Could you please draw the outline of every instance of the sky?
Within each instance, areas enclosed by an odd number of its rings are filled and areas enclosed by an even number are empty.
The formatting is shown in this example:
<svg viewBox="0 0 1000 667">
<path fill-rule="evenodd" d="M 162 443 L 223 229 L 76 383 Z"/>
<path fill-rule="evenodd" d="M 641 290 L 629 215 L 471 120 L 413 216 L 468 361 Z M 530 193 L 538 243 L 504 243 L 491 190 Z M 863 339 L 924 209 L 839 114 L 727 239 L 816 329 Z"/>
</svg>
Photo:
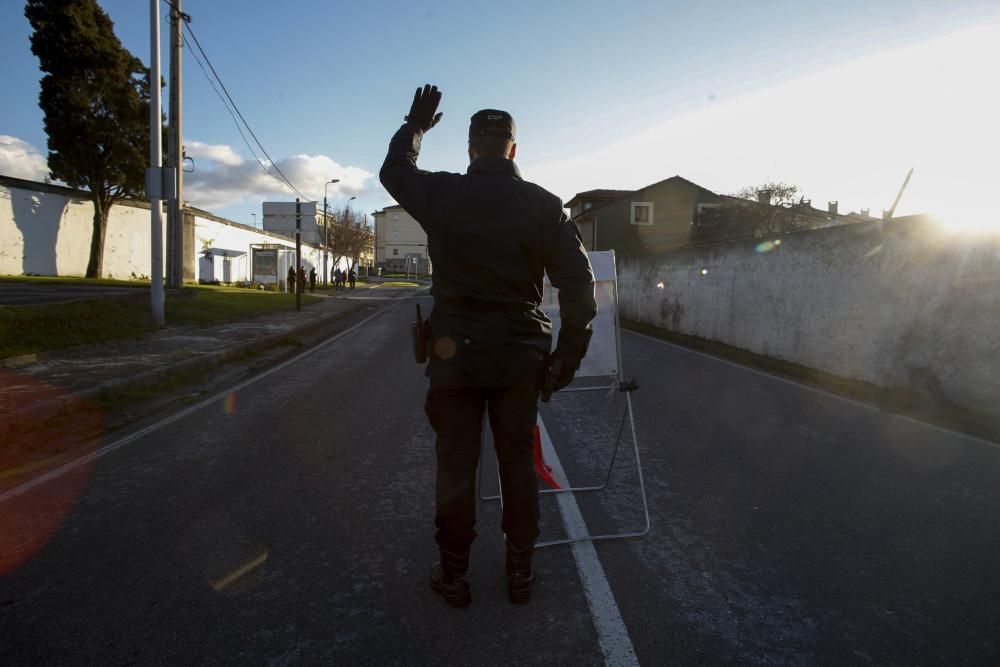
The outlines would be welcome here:
<svg viewBox="0 0 1000 667">
<path fill-rule="evenodd" d="M 432 170 L 465 171 L 468 118 L 481 107 L 511 111 L 519 127 L 517 161 L 523 176 L 564 198 L 594 188 L 636 189 L 678 174 L 719 194 L 771 180 L 793 183 L 819 208 L 836 199 L 842 211 L 889 208 L 909 168 L 915 172 L 896 214 L 931 212 L 960 227 L 1000 225 L 991 197 L 1000 181 L 1000 92 L 993 82 L 1000 57 L 1000 0 L 820 2 L 791 0 L 763 3 L 735 1 L 594 3 L 508 0 L 502 3 L 455 1 L 334 3 L 327 0 L 246 1 L 182 0 L 191 28 L 253 131 L 284 174 L 308 197 L 322 201 L 326 181 L 331 207 L 350 205 L 368 213 L 393 203 L 376 178 L 391 135 L 401 123 L 417 86 L 429 81 L 443 90 L 443 121 L 425 137 L 419 166 Z M 196 169 L 185 177 L 185 198 L 194 205 L 239 222 L 260 225 L 261 201 L 291 201 L 295 196 L 260 168 L 188 48 L 184 52 L 184 143 Z M 41 73 L 29 45 L 31 30 L 18 0 L 0 2 L 0 54 L 5 95 L 0 120 L 0 174 L 44 180 L 46 139 L 37 100 Z M 149 64 L 149 1 L 100 0 L 125 47 Z M 167 73 L 167 4 L 161 1 L 163 71 Z"/>
</svg>

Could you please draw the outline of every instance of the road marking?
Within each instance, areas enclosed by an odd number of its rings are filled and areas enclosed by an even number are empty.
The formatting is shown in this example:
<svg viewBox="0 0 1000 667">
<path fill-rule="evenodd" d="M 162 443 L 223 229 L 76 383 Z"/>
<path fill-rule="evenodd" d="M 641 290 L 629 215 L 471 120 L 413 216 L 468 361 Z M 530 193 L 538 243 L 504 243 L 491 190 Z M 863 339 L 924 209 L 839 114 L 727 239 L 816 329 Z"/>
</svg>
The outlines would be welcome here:
<svg viewBox="0 0 1000 667">
<path fill-rule="evenodd" d="M 376 317 L 396 308 L 399 304 L 394 304 L 375 313 L 336 335 L 260 374 L 222 391 L 208 398 L 92 452 L 76 459 L 0 494 L 0 504 L 61 476 L 83 465 L 100 458 L 115 450 L 120 448 L 181 419 L 216 402 L 224 400 L 231 394 L 255 383 L 320 350 L 357 329 Z M 396 299 L 402 301 L 406 297 L 399 297 Z"/>
<path fill-rule="evenodd" d="M 638 660 L 612 591 L 592 542 L 587 541 L 571 543 L 573 556 L 580 576 L 596 630 L 600 647 L 607 665 L 639 665 Z M 589 533 L 572 493 L 555 494 L 568 538 L 581 537 Z M 564 487 L 570 486 L 563 468 L 540 416 L 538 422 L 544 459 L 551 467 L 553 477 Z"/>
<path fill-rule="evenodd" d="M 972 435 L 956 431 L 908 416 L 887 411 L 879 407 L 859 400 L 846 397 L 812 385 L 803 383 L 751 367 L 642 333 L 623 329 L 627 333 L 675 348 L 682 351 L 706 358 L 719 363 L 735 367 L 748 372 L 800 388 L 861 407 L 939 431 L 948 434 L 996 447 L 1000 446 L 1000 443 L 995 442 Z"/>
<path fill-rule="evenodd" d="M 264 563 L 268 557 L 268 551 L 265 547 L 258 556 L 240 566 L 221 579 L 211 583 L 213 589 L 218 592 L 223 590 L 249 573 Z"/>
<path fill-rule="evenodd" d="M 0 480 L 10 477 L 16 477 L 33 471 L 37 469 L 46 467 L 52 465 L 60 460 L 67 458 L 69 452 L 66 452 L 28 463 L 12 468 L 6 470 L 0 471 Z"/>
</svg>

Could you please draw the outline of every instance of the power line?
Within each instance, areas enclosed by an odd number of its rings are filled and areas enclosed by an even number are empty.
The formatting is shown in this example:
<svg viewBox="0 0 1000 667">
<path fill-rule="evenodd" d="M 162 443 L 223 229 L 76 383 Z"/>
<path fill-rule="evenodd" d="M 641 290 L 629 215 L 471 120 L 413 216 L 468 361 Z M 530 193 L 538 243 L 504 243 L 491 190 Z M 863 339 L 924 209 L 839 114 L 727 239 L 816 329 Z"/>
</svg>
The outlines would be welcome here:
<svg viewBox="0 0 1000 667">
<path fill-rule="evenodd" d="M 281 181 L 302 199 L 309 200 L 285 175 L 280 169 L 275 161 L 268 153 L 239 109 L 211 62 L 197 37 L 190 26 L 191 17 L 181 11 L 181 17 L 184 21 L 184 26 L 208 67 L 225 96 L 225 100 L 193 49 L 191 52 L 202 71 L 232 117 L 241 136 L 257 162 L 267 174 Z M 237 116 L 260 150 L 268 160 L 270 165 L 277 174 L 277 176 L 268 170 L 251 146 L 237 120 Z M 176 12 L 177 6 L 170 0 L 163 0 Z M 190 43 L 184 37 L 184 42 L 190 47 Z"/>
<path fill-rule="evenodd" d="M 239 117 L 261 151 L 269 161 L 272 167 L 277 173 L 293 191 L 303 199 L 307 200 L 310 199 L 300 192 L 283 173 L 277 165 L 275 161 L 267 152 L 260 141 L 255 134 L 229 93 L 193 31 L 188 23 L 185 23 L 185 28 L 194 41 L 197 48 L 222 89 L 222 90 L 235 112 Z"/>
<path fill-rule="evenodd" d="M 231 117 L 235 126 L 249 151 L 264 173 L 285 185 L 284 181 L 269 171 L 257 154 L 247 138 L 242 127 L 220 91 L 213 80 L 205 69 L 203 64 L 194 51 L 190 51 L 202 72 L 216 94 Z M 186 36 L 181 35 L 185 44 L 190 48 Z"/>
</svg>

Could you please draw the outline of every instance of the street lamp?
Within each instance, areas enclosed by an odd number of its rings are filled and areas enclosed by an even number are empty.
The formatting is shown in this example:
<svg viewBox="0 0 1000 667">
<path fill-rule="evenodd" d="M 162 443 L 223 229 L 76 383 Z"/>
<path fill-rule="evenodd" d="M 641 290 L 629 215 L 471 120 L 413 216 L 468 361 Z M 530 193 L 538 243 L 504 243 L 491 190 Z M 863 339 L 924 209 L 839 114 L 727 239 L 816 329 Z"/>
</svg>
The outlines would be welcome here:
<svg viewBox="0 0 1000 667">
<path fill-rule="evenodd" d="M 347 199 L 345 206 L 348 214 L 345 222 L 349 222 L 350 216 L 350 203 L 353 199 L 354 200 L 358 198 L 356 196 L 352 196 Z M 349 261 L 349 265 L 350 267 L 350 263 Z"/>
<path fill-rule="evenodd" d="M 328 275 L 329 275 L 327 263 L 328 229 L 327 210 L 328 210 L 327 201 L 327 188 L 329 184 L 334 184 L 339 182 L 339 179 L 332 179 L 324 185 L 324 203 L 323 210 L 324 218 L 323 261 L 323 282 L 324 286 L 328 286 Z"/>
</svg>

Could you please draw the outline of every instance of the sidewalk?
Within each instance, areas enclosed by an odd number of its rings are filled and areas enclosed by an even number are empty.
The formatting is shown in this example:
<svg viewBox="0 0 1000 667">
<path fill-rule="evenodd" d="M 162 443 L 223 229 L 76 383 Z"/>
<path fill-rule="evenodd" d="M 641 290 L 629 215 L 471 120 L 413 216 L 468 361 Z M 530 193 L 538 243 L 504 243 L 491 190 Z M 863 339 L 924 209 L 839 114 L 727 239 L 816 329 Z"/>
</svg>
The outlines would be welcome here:
<svg viewBox="0 0 1000 667">
<path fill-rule="evenodd" d="M 106 394 L 126 392 L 154 385 L 176 374 L 203 371 L 242 355 L 267 349 L 284 342 L 321 335 L 352 314 L 372 307 L 372 299 L 377 299 L 379 285 L 371 284 L 352 290 L 319 292 L 320 302 L 303 306 L 301 311 L 279 311 L 243 321 L 208 327 L 183 326 L 169 327 L 139 339 L 125 339 L 32 355 L 18 359 L 19 366 L 0 368 L 0 440 L 11 429 L 39 423 Z"/>
</svg>

